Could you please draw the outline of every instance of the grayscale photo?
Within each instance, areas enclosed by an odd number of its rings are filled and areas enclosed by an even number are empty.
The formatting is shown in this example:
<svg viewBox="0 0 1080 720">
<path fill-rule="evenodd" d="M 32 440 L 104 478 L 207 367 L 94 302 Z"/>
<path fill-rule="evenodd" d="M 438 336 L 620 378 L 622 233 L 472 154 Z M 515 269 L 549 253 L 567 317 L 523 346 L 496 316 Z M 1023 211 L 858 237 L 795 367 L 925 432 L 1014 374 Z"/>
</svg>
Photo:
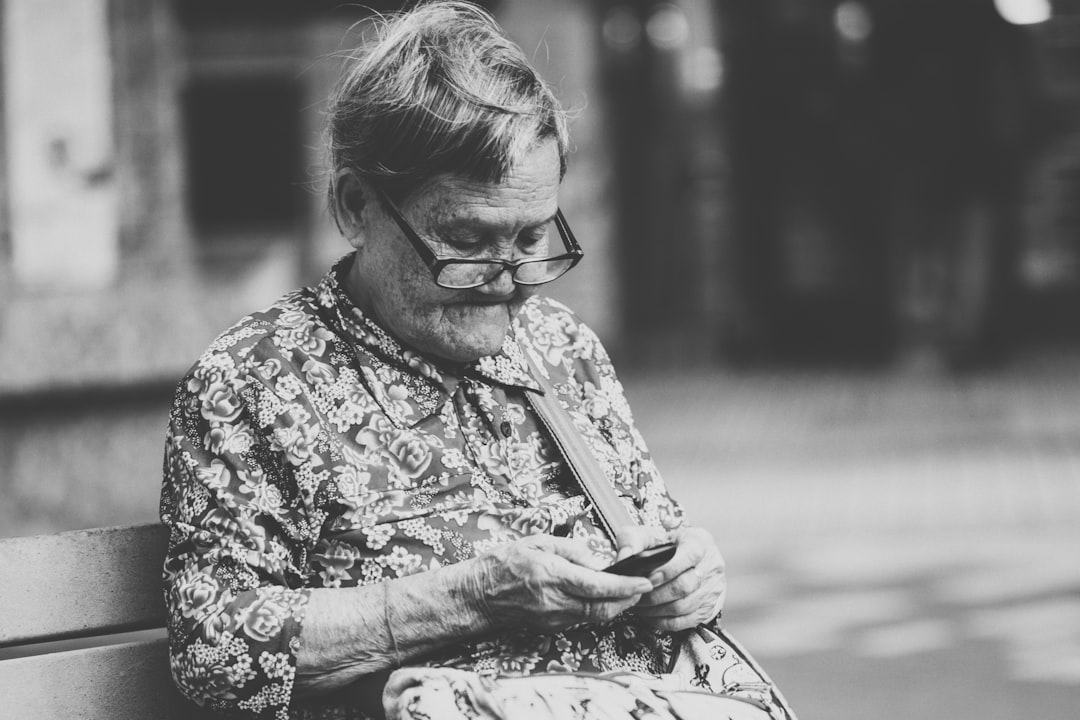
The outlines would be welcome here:
<svg viewBox="0 0 1080 720">
<path fill-rule="evenodd" d="M 1080 0 L 0 0 L 0 714 L 26 719 L 475 720 L 1016 720 L 1075 720 L 1080 694 Z"/>
</svg>

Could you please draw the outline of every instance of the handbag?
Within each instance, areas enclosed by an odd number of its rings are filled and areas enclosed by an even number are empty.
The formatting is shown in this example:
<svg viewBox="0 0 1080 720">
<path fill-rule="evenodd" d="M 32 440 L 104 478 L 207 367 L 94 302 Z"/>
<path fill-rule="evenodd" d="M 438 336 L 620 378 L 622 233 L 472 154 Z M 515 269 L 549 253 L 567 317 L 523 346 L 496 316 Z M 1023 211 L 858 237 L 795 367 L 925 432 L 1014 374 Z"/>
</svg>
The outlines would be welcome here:
<svg viewBox="0 0 1080 720">
<path fill-rule="evenodd" d="M 644 717 L 675 720 L 796 720 L 784 697 L 753 658 L 721 627 L 719 616 L 700 626 L 674 634 L 672 654 L 666 672 L 659 677 L 646 677 L 633 673 L 540 673 L 519 677 L 489 677 L 470 671 L 447 668 L 417 667 L 402 668 L 392 673 L 383 693 L 384 708 L 390 720 L 520 720 L 554 720 L 565 718 L 619 720 Z M 579 483 L 606 533 L 619 546 L 621 529 L 636 524 L 562 405 L 546 375 L 526 356 L 539 390 L 529 391 L 529 401 Z"/>
</svg>

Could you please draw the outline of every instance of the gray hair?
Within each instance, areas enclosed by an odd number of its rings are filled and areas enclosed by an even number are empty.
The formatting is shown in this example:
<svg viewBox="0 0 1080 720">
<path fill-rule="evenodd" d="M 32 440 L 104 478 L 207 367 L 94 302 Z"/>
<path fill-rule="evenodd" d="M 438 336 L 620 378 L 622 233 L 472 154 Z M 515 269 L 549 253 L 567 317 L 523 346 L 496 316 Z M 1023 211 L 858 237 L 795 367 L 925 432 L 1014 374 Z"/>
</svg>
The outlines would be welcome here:
<svg viewBox="0 0 1080 720">
<path fill-rule="evenodd" d="M 531 66 L 520 48 L 506 37 L 488 12 L 466 2 L 436 1 L 380 21 L 376 38 L 346 71 L 331 99 L 326 126 L 326 145 L 331 176 L 328 189 L 330 210 L 337 221 L 334 178 L 340 169 L 350 169 L 397 199 L 404 199 L 436 175 L 450 173 L 485 182 L 499 182 L 535 143 L 551 137 L 557 141 L 562 173 L 566 169 L 568 138 L 566 115 L 548 85 Z"/>
</svg>

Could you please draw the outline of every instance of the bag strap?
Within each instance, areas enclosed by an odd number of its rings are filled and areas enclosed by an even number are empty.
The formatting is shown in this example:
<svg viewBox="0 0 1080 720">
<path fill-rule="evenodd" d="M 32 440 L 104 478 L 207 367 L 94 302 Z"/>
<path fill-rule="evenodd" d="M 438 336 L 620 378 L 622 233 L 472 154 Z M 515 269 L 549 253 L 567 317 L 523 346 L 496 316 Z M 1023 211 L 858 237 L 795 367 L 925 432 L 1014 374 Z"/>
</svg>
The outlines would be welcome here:
<svg viewBox="0 0 1080 720">
<path fill-rule="evenodd" d="M 567 411 L 558 400 L 555 391 L 550 382 L 526 353 L 525 357 L 532 375 L 540 387 L 540 391 L 530 390 L 527 395 L 533 408 L 545 426 L 596 512 L 604 529 L 617 546 L 621 545 L 620 539 L 621 529 L 638 524 L 630 515 Z"/>
</svg>

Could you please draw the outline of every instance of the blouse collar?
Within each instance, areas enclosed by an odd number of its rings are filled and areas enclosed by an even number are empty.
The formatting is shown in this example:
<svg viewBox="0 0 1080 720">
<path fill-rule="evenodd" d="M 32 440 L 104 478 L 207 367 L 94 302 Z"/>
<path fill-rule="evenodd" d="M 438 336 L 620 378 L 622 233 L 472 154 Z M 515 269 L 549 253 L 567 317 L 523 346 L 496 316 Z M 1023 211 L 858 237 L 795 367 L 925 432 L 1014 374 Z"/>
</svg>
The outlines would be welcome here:
<svg viewBox="0 0 1080 720">
<path fill-rule="evenodd" d="M 358 308 L 345 290 L 341 278 L 347 273 L 355 255 L 351 253 L 337 262 L 323 278 L 315 290 L 321 306 L 331 311 L 342 331 L 354 343 L 370 353 L 385 365 L 434 386 L 448 396 L 452 395 L 461 378 L 472 377 L 505 386 L 536 390 L 540 387 L 532 376 L 517 336 L 520 327 L 514 322 L 499 351 L 460 368 L 454 368 L 403 344 L 373 318 Z"/>
</svg>

